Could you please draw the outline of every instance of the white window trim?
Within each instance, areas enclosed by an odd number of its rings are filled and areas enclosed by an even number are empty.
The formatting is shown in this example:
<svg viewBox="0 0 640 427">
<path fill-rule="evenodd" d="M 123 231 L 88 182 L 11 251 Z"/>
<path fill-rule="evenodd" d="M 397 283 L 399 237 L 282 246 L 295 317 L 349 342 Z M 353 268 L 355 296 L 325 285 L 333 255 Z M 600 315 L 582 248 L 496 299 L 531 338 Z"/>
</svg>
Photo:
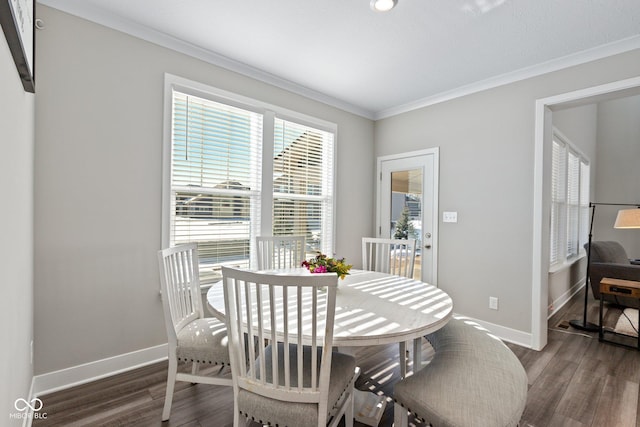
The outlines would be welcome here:
<svg viewBox="0 0 640 427">
<path fill-rule="evenodd" d="M 165 248 L 170 246 L 171 183 L 172 117 L 173 90 L 187 94 L 212 100 L 263 114 L 265 118 L 274 117 L 292 121 L 334 134 L 334 148 L 332 161 L 334 165 L 331 180 L 333 187 L 331 191 L 332 203 L 332 210 L 325 220 L 325 225 L 328 231 L 326 235 L 330 240 L 328 253 L 335 254 L 336 232 L 335 226 L 336 200 L 336 184 L 338 140 L 337 124 L 320 119 L 275 105 L 240 95 L 165 72 L 164 87 L 163 122 L 162 179 L 161 247 Z M 266 205 L 273 205 L 273 185 L 272 168 L 262 167 L 262 192 L 265 198 L 270 198 Z M 262 235 L 270 235 L 272 231 L 272 209 L 262 209 L 260 224 Z M 263 133 L 268 132 L 274 133 L 271 120 L 269 125 L 263 127 Z M 262 151 L 272 150 L 273 146 L 265 144 Z"/>
</svg>

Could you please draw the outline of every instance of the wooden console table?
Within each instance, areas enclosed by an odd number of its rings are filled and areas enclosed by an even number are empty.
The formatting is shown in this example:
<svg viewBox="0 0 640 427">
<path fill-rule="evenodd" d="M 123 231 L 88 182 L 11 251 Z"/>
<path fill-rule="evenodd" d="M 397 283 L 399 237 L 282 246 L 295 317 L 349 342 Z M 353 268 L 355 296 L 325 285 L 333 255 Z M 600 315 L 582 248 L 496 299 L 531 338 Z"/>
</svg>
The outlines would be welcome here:
<svg viewBox="0 0 640 427">
<path fill-rule="evenodd" d="M 600 293 L 616 296 L 621 296 L 633 298 L 640 300 L 640 281 L 636 281 L 610 278 L 603 278 L 600 283 Z M 623 343 L 615 341 L 607 340 L 604 338 L 603 317 L 603 311 L 604 299 L 600 297 L 599 322 L 599 341 L 604 342 L 609 342 L 615 344 L 631 347 L 634 347 Z M 640 332 L 638 336 L 636 349 L 640 350 Z M 629 335 L 621 334 L 607 330 L 612 334 L 629 337 Z M 636 331 L 640 331 L 640 324 L 636 330 Z"/>
</svg>

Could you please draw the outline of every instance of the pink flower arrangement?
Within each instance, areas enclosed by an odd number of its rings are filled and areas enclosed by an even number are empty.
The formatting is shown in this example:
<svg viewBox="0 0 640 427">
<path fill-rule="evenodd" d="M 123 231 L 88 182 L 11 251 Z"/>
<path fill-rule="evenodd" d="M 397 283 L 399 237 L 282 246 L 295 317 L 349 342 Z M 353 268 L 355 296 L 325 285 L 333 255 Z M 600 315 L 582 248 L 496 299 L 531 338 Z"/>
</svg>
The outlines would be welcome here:
<svg viewBox="0 0 640 427">
<path fill-rule="evenodd" d="M 336 272 L 342 280 L 349 272 L 353 265 L 346 264 L 344 258 L 338 259 L 330 258 L 323 254 L 318 252 L 317 256 L 307 261 L 308 260 L 302 261 L 302 266 L 307 268 L 312 273 L 321 273 Z"/>
</svg>

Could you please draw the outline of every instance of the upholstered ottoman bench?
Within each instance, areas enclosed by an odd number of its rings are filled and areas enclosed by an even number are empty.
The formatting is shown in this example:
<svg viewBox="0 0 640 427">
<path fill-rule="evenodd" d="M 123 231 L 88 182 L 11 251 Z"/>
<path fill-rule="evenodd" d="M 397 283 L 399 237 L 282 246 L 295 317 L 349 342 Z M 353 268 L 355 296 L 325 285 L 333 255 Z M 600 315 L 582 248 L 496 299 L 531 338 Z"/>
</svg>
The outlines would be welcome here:
<svg viewBox="0 0 640 427">
<path fill-rule="evenodd" d="M 395 427 L 408 426 L 408 411 L 435 427 L 495 427 L 517 426 L 525 408 L 528 386 L 527 375 L 519 360 L 503 342 L 472 321 L 452 318 L 446 326 L 427 337 L 436 352 L 430 363 L 413 375 L 402 380 L 394 386 L 394 423 Z"/>
</svg>

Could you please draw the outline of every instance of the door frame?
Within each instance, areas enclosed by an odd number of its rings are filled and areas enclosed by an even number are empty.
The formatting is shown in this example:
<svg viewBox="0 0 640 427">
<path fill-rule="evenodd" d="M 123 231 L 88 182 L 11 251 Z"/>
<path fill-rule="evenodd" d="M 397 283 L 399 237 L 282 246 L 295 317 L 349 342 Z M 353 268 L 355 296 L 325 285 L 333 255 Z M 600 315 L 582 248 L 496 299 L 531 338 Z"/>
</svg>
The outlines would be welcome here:
<svg viewBox="0 0 640 427">
<path fill-rule="evenodd" d="M 438 244 L 439 212 L 439 147 L 432 148 L 390 155 L 381 156 L 377 157 L 376 182 L 376 201 L 375 224 L 375 235 L 380 238 L 381 222 L 382 196 L 381 192 L 382 170 L 382 164 L 384 161 L 397 160 L 419 156 L 432 156 L 433 160 L 432 179 L 432 188 L 430 189 L 433 195 L 433 200 L 431 216 L 432 218 L 431 232 L 432 256 L 432 267 L 433 277 L 431 284 L 437 287 L 438 279 Z M 424 191 L 424 175 L 423 177 L 423 193 Z M 425 204 L 423 202 L 423 210 Z M 422 229 L 425 229 L 424 224 Z"/>
<path fill-rule="evenodd" d="M 534 158 L 533 225 L 532 294 L 531 317 L 531 348 L 535 350 L 541 350 L 546 346 L 548 339 L 547 329 L 549 316 L 548 311 L 549 235 L 550 200 L 550 180 L 551 146 L 553 127 L 553 111 L 634 95 L 640 94 L 640 77 L 634 77 L 535 100 Z M 593 165 L 598 159 L 591 159 Z M 591 186 L 595 185 L 595 181 L 591 181 Z M 582 287 L 578 292 L 584 292 Z"/>
</svg>

